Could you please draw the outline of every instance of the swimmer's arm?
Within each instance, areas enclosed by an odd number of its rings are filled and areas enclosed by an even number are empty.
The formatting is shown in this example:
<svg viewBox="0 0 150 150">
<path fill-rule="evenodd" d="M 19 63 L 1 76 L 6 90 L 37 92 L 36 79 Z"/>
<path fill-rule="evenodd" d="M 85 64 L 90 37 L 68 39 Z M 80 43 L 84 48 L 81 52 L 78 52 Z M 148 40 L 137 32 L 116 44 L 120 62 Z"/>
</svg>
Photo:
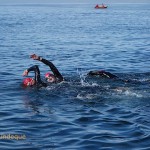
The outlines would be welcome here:
<svg viewBox="0 0 150 150">
<path fill-rule="evenodd" d="M 58 78 L 60 82 L 63 81 L 63 78 L 61 74 L 52 62 L 49 61 L 40 57 L 40 61 L 49 66 L 52 71 L 57 78 Z"/>
<path fill-rule="evenodd" d="M 32 71 L 34 71 L 35 75 L 35 78 L 36 84 L 42 84 L 42 81 L 41 80 L 39 67 L 36 65 L 35 65 L 27 69 L 26 70 L 27 74 Z"/>
<path fill-rule="evenodd" d="M 44 59 L 41 57 L 35 54 L 33 54 L 29 57 L 31 58 L 35 60 L 36 60 L 40 61 L 49 66 L 53 73 L 54 73 L 55 77 L 57 77 L 58 78 L 60 82 L 64 80 L 62 75 L 61 74 L 58 70 L 53 63 L 45 59 Z"/>
</svg>

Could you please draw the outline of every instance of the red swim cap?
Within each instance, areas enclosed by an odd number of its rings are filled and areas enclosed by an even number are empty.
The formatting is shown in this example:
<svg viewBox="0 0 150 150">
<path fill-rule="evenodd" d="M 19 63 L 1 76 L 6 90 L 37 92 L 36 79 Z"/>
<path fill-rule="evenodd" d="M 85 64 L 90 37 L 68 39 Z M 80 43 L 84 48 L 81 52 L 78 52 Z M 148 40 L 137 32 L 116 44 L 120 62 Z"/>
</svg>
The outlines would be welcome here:
<svg viewBox="0 0 150 150">
<path fill-rule="evenodd" d="M 25 78 L 23 81 L 23 85 L 27 86 L 32 85 L 33 85 L 33 79 L 31 78 Z"/>
<path fill-rule="evenodd" d="M 47 78 L 52 75 L 49 71 L 48 73 L 45 74 L 45 78 Z"/>
</svg>

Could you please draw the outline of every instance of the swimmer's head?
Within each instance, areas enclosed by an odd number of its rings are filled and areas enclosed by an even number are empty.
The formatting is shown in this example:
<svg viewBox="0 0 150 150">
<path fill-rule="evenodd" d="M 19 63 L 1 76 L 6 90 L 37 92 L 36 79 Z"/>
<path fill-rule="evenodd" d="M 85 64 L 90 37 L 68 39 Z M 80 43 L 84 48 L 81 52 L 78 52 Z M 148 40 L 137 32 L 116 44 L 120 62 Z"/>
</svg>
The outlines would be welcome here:
<svg viewBox="0 0 150 150">
<path fill-rule="evenodd" d="M 106 71 L 102 70 L 98 70 L 100 71 L 91 71 L 87 74 L 92 76 L 97 75 L 104 75 L 102 74 Z"/>
<path fill-rule="evenodd" d="M 56 81 L 56 79 L 54 75 L 49 72 L 45 74 L 45 77 L 47 81 L 48 82 L 52 83 Z"/>
<path fill-rule="evenodd" d="M 25 78 L 23 81 L 23 85 L 26 86 L 33 86 L 35 84 L 35 80 L 32 78 Z"/>
</svg>

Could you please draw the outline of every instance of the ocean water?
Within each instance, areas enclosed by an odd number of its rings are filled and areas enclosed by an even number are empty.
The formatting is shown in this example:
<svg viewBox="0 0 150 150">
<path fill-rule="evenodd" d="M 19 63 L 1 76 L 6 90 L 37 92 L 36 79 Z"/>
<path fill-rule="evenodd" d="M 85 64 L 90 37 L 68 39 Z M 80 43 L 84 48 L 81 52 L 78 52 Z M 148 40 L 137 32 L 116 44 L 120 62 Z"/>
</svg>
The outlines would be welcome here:
<svg viewBox="0 0 150 150">
<path fill-rule="evenodd" d="M 150 4 L 109 4 L 107 9 L 99 10 L 95 9 L 93 4 L 44 4 L 42 5 L 18 5 L 0 6 L 0 69 L 0 149 L 5 150 L 20 150 L 24 149 L 39 150 L 64 150 L 68 149 L 95 150 L 150 150 L 150 122 L 149 118 L 150 114 L 150 21 Z M 37 61 L 29 59 L 29 55 L 35 53 L 53 62 L 65 78 L 65 82 L 55 85 L 51 85 L 46 88 L 37 89 L 33 88 L 23 88 L 21 85 L 23 79 L 22 74 L 24 70 L 33 65 L 37 64 L 40 68 L 42 77 L 49 71 L 48 67 Z M 131 82 L 94 77 L 89 77 L 85 74 L 92 70 L 105 70 L 117 75 L 122 79 L 130 80 Z M 16 139 L 12 137 L 25 137 L 22 139 Z M 35 76 L 31 72 L 30 77 Z"/>
</svg>

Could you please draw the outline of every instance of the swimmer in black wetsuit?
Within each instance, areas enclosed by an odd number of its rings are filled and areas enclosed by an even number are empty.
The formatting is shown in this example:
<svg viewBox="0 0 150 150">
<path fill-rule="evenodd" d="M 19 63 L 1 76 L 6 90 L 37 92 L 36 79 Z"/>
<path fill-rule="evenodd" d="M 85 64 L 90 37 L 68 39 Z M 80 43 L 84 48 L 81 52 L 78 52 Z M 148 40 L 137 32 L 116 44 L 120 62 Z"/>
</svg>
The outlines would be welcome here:
<svg viewBox="0 0 150 150">
<path fill-rule="evenodd" d="M 87 74 L 90 76 L 95 76 L 107 78 L 112 79 L 116 79 L 120 81 L 127 82 L 131 82 L 131 80 L 126 80 L 122 79 L 115 75 L 109 72 L 103 71 L 105 70 L 102 70 L 98 71 L 91 71 Z"/>
<path fill-rule="evenodd" d="M 114 79 L 118 78 L 119 77 L 115 75 L 110 73 L 111 72 L 107 72 L 105 71 L 102 70 L 98 71 L 91 71 L 87 74 L 90 76 L 99 76 L 107 78 Z"/>
<path fill-rule="evenodd" d="M 43 62 L 45 64 L 50 67 L 50 68 L 53 73 L 53 74 L 48 72 L 48 73 L 45 74 L 45 79 L 46 77 L 47 82 L 52 83 L 58 83 L 63 81 L 64 80 L 62 76 L 58 70 L 54 65 L 53 63 L 41 57 L 36 55 L 37 54 L 34 54 L 30 56 L 30 58 Z M 33 66 L 27 69 L 23 72 L 23 76 L 27 76 L 30 71 L 34 71 L 35 73 L 35 79 L 29 78 L 24 79 L 23 84 L 26 86 L 31 86 L 35 85 L 39 87 L 43 87 L 42 86 L 46 87 L 47 85 L 47 83 L 45 83 L 41 80 L 39 67 L 36 65 Z"/>
</svg>

